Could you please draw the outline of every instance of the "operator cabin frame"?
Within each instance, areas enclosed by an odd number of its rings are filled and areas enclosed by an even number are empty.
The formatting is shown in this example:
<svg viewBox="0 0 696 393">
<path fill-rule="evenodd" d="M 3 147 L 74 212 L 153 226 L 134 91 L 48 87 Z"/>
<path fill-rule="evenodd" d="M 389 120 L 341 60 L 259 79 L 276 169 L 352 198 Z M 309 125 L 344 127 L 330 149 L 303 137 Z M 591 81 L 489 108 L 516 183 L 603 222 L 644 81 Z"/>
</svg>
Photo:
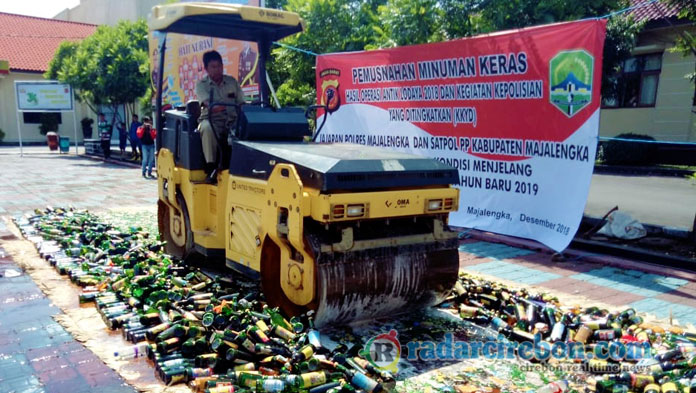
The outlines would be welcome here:
<svg viewBox="0 0 696 393">
<path fill-rule="evenodd" d="M 157 6 L 153 8 L 150 24 L 150 30 L 158 31 L 164 35 L 159 46 L 159 58 L 156 103 L 156 126 L 159 131 L 163 129 L 163 119 L 160 115 L 162 108 L 163 80 L 167 33 L 177 33 L 238 40 L 256 42 L 258 46 L 258 68 L 261 73 L 259 80 L 259 105 L 268 106 L 270 102 L 267 91 L 268 87 L 265 74 L 265 65 L 273 42 L 304 30 L 304 24 L 297 14 L 283 11 L 231 4 L 203 3 L 182 3 L 174 7 L 167 7 Z M 157 134 L 157 149 L 162 148 L 161 133 Z"/>
</svg>

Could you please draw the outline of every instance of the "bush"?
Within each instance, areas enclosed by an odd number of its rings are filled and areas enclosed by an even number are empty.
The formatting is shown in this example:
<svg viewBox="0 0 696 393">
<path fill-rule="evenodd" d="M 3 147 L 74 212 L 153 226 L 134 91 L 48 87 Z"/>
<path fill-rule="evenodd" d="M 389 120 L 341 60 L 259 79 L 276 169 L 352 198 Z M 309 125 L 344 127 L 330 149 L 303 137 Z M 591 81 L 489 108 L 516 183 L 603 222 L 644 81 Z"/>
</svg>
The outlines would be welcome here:
<svg viewBox="0 0 696 393">
<path fill-rule="evenodd" d="M 59 117 L 54 113 L 49 113 L 45 112 L 40 114 L 40 122 L 39 129 L 41 134 L 45 136 L 49 131 L 58 132 L 59 122 Z"/>
<path fill-rule="evenodd" d="M 624 141 L 622 140 L 611 140 L 603 146 L 601 153 L 601 159 L 604 164 L 611 165 L 649 165 L 653 163 L 655 159 L 657 150 L 657 145 L 652 143 Z M 656 141 L 652 136 L 629 133 L 617 135 L 616 138 L 644 141 Z"/>
<path fill-rule="evenodd" d="M 83 129 L 88 128 L 90 128 L 94 122 L 95 121 L 91 118 L 85 117 L 81 119 L 81 126 Z"/>
<path fill-rule="evenodd" d="M 81 120 L 81 126 L 83 134 L 83 139 L 87 139 L 92 137 L 93 130 L 92 125 L 95 121 L 91 118 L 85 117 Z"/>
</svg>

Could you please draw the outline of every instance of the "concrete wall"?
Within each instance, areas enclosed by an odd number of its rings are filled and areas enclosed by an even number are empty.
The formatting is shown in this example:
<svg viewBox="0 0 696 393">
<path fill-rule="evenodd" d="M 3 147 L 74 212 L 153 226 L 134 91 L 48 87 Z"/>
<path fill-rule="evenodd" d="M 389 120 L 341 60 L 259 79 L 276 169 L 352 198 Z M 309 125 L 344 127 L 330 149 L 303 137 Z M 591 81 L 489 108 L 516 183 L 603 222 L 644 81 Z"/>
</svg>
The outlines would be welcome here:
<svg viewBox="0 0 696 393">
<path fill-rule="evenodd" d="M 89 23 L 100 25 L 114 25 L 123 19 L 134 21 L 140 18 L 147 18 L 152 8 L 156 5 L 164 3 L 164 0 L 81 0 L 79 5 L 71 9 L 67 9 L 56 15 L 53 19 L 57 19 L 76 22 Z"/>
<path fill-rule="evenodd" d="M 686 57 L 671 51 L 677 33 L 672 27 L 642 33 L 636 46 L 638 54 L 658 53 L 663 50 L 661 73 L 659 77 L 655 108 L 627 108 L 605 109 L 601 110 L 600 123 L 600 136 L 611 137 L 628 132 L 649 135 L 657 140 L 681 142 L 696 142 L 696 114 L 692 111 L 696 110 L 693 105 L 694 91 L 694 84 L 685 78 L 686 74 L 693 73 L 696 66 L 696 59 L 693 55 Z"/>
<path fill-rule="evenodd" d="M 44 80 L 43 75 L 36 73 L 24 73 L 10 72 L 10 74 L 0 79 L 0 97 L 5 98 L 0 101 L 0 127 L 6 135 L 2 142 L 5 143 L 19 143 L 19 138 L 17 123 L 16 97 L 14 81 L 40 81 Z M 46 142 L 46 137 L 39 132 L 39 124 L 24 124 L 22 113 L 19 113 L 19 119 L 23 143 L 42 142 Z M 62 122 L 59 126 L 58 134 L 70 137 L 71 142 L 73 142 L 75 133 L 74 128 L 73 116 L 72 112 L 62 112 Z M 77 128 L 78 142 L 83 140 L 80 121 L 84 117 L 92 117 L 96 120 L 96 116 L 92 114 L 88 107 L 77 102 L 75 103 L 76 111 L 75 116 L 77 124 Z"/>
</svg>

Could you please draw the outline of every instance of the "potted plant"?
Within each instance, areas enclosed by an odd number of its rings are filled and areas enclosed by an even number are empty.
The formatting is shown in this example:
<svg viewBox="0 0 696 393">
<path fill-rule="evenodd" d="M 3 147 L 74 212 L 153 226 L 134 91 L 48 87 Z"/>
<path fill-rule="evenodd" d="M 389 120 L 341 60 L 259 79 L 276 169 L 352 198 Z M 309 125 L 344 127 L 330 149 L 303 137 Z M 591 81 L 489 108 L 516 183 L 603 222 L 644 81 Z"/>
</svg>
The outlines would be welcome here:
<svg viewBox="0 0 696 393">
<path fill-rule="evenodd" d="M 83 134 L 83 139 L 88 139 L 92 138 L 93 130 L 92 125 L 95 121 L 91 118 L 85 117 L 81 120 L 81 126 Z"/>
<path fill-rule="evenodd" d="M 58 134 L 57 134 L 59 123 L 58 117 L 53 113 L 41 113 L 40 117 L 40 121 L 39 130 L 42 135 L 46 135 L 49 148 L 53 151 L 58 149 Z"/>
</svg>

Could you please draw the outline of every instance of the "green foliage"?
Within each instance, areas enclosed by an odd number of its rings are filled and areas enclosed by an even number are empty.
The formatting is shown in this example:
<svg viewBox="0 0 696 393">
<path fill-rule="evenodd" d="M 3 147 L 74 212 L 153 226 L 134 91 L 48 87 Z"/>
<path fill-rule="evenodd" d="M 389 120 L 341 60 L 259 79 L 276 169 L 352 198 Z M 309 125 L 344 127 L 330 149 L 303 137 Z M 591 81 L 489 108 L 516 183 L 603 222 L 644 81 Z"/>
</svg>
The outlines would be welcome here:
<svg viewBox="0 0 696 393">
<path fill-rule="evenodd" d="M 617 76 L 621 68 L 623 61 L 631 57 L 631 51 L 634 46 L 636 36 L 643 27 L 644 23 L 635 23 L 631 17 L 615 17 L 610 19 L 607 25 L 607 32 L 603 55 L 602 72 L 603 78 L 601 91 L 602 95 L 610 97 L 616 96 L 619 85 L 619 80 Z"/>
<path fill-rule="evenodd" d="M 56 113 L 45 112 L 40 114 L 40 121 L 39 130 L 42 135 L 46 135 L 49 131 L 58 132 L 59 125 L 58 116 L 56 116 Z"/>
<path fill-rule="evenodd" d="M 281 106 L 290 106 L 294 105 L 307 106 L 312 105 L 316 99 L 316 92 L 313 86 L 308 83 L 297 83 L 294 79 L 290 79 L 285 83 L 281 84 L 276 92 Z"/>
<path fill-rule="evenodd" d="M 147 114 L 154 112 L 153 106 L 152 104 L 155 93 L 154 89 L 150 88 L 146 94 L 140 98 L 138 102 L 140 110 L 140 112 Z M 134 106 L 130 112 L 132 114 L 136 114 Z"/>
<path fill-rule="evenodd" d="M 481 20 L 476 26 L 476 34 L 557 22 L 569 21 L 607 15 L 614 11 L 630 6 L 629 0 L 573 0 L 563 1 L 543 0 L 539 1 L 521 0 L 508 1 L 496 0 L 484 0 L 477 2 L 481 12 Z M 642 29 L 642 24 L 635 23 L 632 18 L 624 15 L 609 18 L 603 54 L 603 70 L 602 95 L 613 95 L 617 88 L 618 82 L 615 75 L 624 60 L 630 57 L 637 33 Z"/>
<path fill-rule="evenodd" d="M 481 27 L 487 30 L 481 32 L 495 31 L 532 26 L 542 24 L 575 20 L 591 17 L 596 17 L 605 15 L 628 6 L 629 0 L 566 0 L 562 1 L 552 0 L 541 0 L 537 1 L 525 0 L 481 0 L 475 2 L 477 8 L 481 10 L 482 22 Z"/>
<path fill-rule="evenodd" d="M 692 185 L 696 186 L 696 172 L 695 172 L 690 175 L 687 175 L 686 178 L 691 180 L 692 181 Z M 1 137 L 0 140 L 1 142 Z"/>
<path fill-rule="evenodd" d="M 92 137 L 93 130 L 92 127 L 93 122 L 94 124 L 94 119 L 86 117 L 85 117 L 81 119 L 81 127 L 83 134 L 83 138 L 87 139 Z"/>
<path fill-rule="evenodd" d="M 89 128 L 94 123 L 94 119 L 86 117 L 85 117 L 81 119 L 81 125 L 83 129 L 85 128 Z"/>
<path fill-rule="evenodd" d="M 685 29 L 683 29 L 676 41 L 676 45 L 674 49 L 685 57 L 691 55 L 696 56 L 696 35 Z M 696 23 L 696 3 L 692 0 L 666 0 L 668 4 L 679 6 L 680 11 L 678 15 L 680 18 L 689 20 Z M 696 71 L 686 75 L 692 82 L 696 82 Z"/>
<path fill-rule="evenodd" d="M 446 39 L 453 39 L 466 37 L 474 35 L 481 31 L 483 22 L 477 0 L 439 0 L 442 11 L 440 16 L 443 34 Z"/>
<path fill-rule="evenodd" d="M 69 84 L 75 89 L 78 100 L 85 103 L 96 113 L 99 105 L 108 105 L 115 109 L 120 105 L 134 101 L 145 94 L 149 88 L 149 64 L 147 35 L 148 31 L 146 22 L 142 19 L 136 22 L 122 21 L 115 26 L 99 26 L 94 34 L 79 43 L 63 42 L 58 49 L 45 74 L 47 78 L 56 79 Z"/>
<path fill-rule="evenodd" d="M 384 47 L 400 46 L 441 41 L 445 38 L 443 32 L 441 23 L 443 12 L 438 6 L 438 0 L 389 0 L 386 4 L 378 7 L 379 17 L 384 26 L 381 30 L 380 44 Z"/>
<path fill-rule="evenodd" d="M 283 43 L 321 54 L 325 53 L 366 50 L 433 42 L 465 37 L 496 31 L 605 15 L 628 6 L 628 0 L 395 0 L 266 0 L 267 7 L 280 8 L 299 13 L 306 23 L 306 32 L 285 39 Z M 315 101 L 315 60 L 313 56 L 286 48 L 276 47 L 272 50 L 273 61 L 268 65 L 272 83 L 277 87 L 277 96 L 283 105 L 307 105 Z M 633 46 L 635 35 L 642 27 L 622 16 L 609 19 L 603 64 L 604 70 L 603 92 L 615 89 L 616 81 L 610 79 L 623 60 L 628 57 Z"/>
<path fill-rule="evenodd" d="M 289 0 L 285 1 L 275 1 L 269 5 L 281 7 L 298 13 L 305 20 L 306 32 L 286 38 L 282 43 L 317 53 L 355 51 L 378 47 L 374 27 L 378 26 L 377 9 L 379 5 L 384 4 L 384 0 Z M 285 105 L 308 105 L 315 101 L 314 87 L 315 83 L 315 58 L 311 55 L 285 48 L 275 46 L 272 51 L 273 60 L 268 69 L 272 81 L 277 90 L 279 101 Z"/>
<path fill-rule="evenodd" d="M 80 45 L 79 42 L 67 41 L 63 41 L 59 46 L 49 64 L 48 69 L 44 75 L 47 79 L 64 80 L 71 76 L 68 71 L 69 62 L 74 59 Z"/>
<path fill-rule="evenodd" d="M 648 165 L 653 164 L 657 150 L 657 146 L 653 143 L 637 142 L 633 142 L 618 140 L 611 140 L 603 146 L 601 154 L 602 162 L 608 165 Z M 625 133 L 617 136 L 616 138 L 625 139 L 651 141 L 656 141 L 652 136 L 644 135 L 629 133 Z"/>
</svg>

